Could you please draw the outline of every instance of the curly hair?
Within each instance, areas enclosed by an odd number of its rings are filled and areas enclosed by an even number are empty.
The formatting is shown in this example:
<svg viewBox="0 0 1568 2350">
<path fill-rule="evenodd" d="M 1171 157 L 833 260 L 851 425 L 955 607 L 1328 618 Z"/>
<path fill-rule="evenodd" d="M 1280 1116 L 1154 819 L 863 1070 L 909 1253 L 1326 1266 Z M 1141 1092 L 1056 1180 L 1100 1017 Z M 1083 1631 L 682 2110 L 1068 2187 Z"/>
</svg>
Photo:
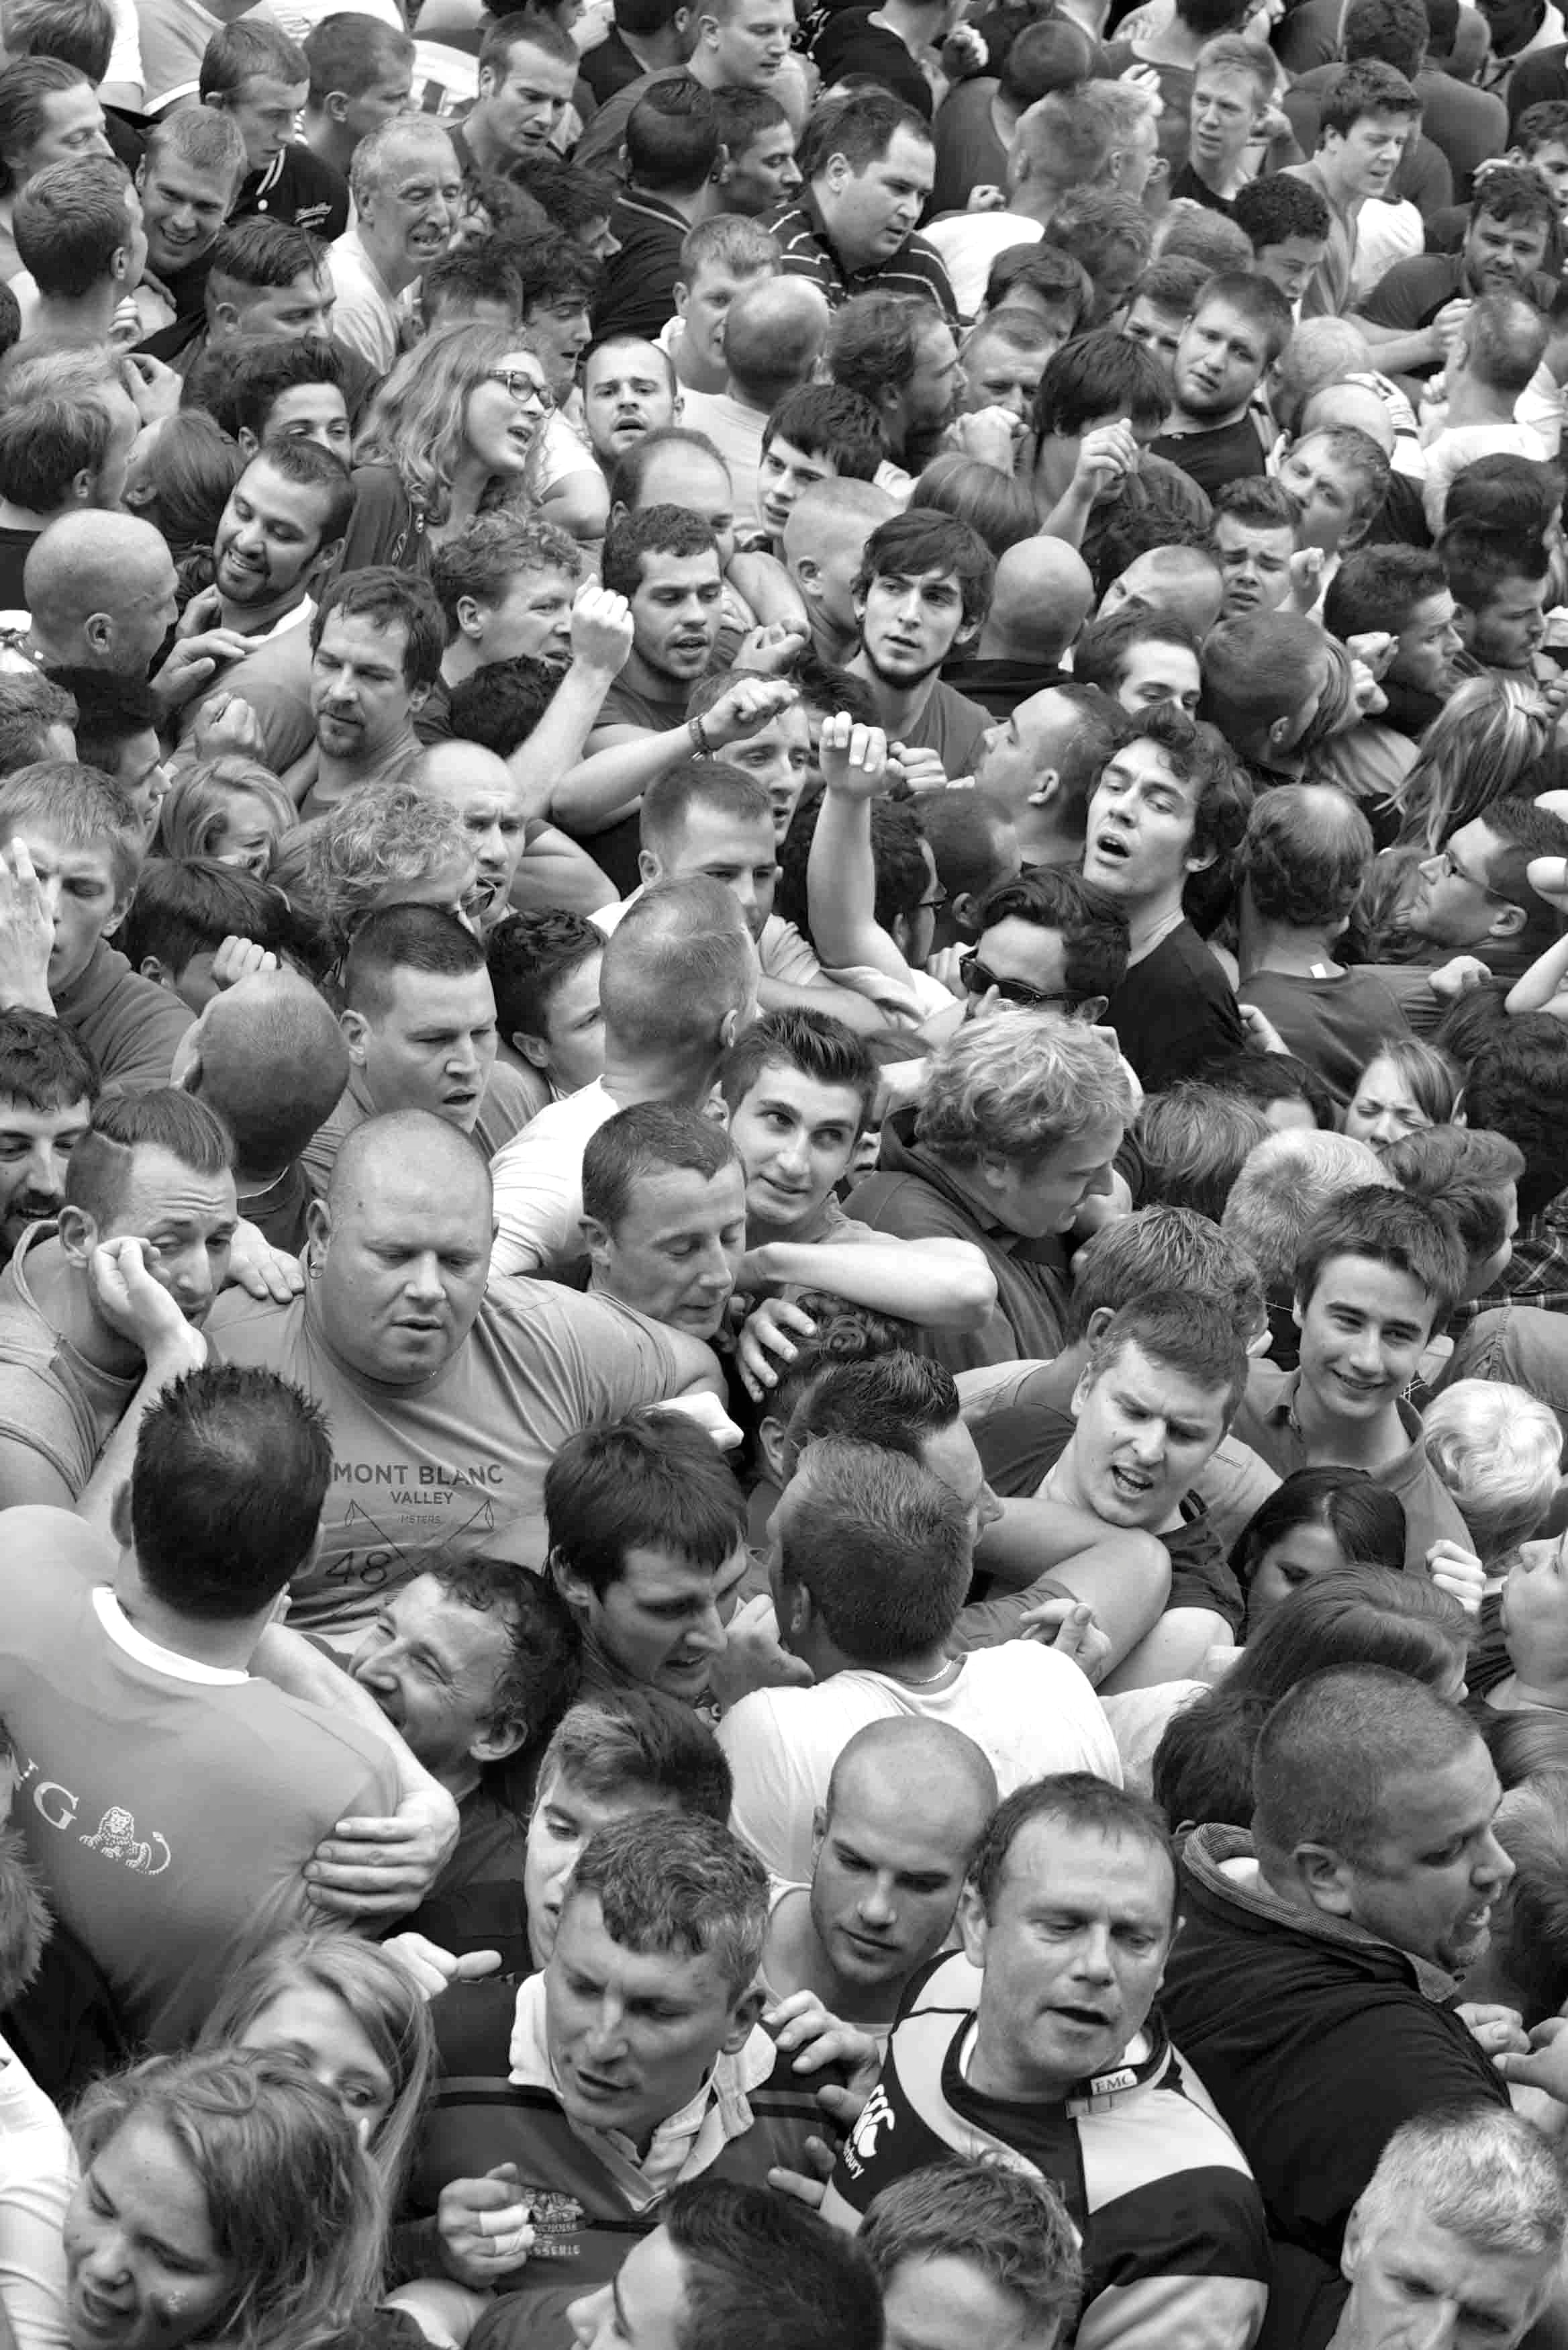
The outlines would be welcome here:
<svg viewBox="0 0 1568 2350">
<path fill-rule="evenodd" d="M 990 1154 L 1031 1162 L 1099 1127 L 1116 1122 L 1125 1128 L 1132 1117 L 1132 1089 L 1114 1040 L 1106 1032 L 1050 1014 L 1018 1012 L 1002 1019 L 969 1023 L 954 1034 L 927 1063 L 920 1091 L 916 1139 L 937 1155 L 962 1164 Z"/>
<path fill-rule="evenodd" d="M 229 754 L 200 762 L 176 777 L 160 808 L 158 838 L 160 854 L 171 858 L 219 858 L 234 797 L 243 795 L 257 801 L 266 812 L 271 837 L 267 863 L 284 836 L 298 823 L 297 813 L 292 798 L 272 770 L 244 755 Z"/>
<path fill-rule="evenodd" d="M 371 785 L 353 790 L 326 814 L 306 849 L 304 892 L 340 953 L 347 947 L 360 919 L 400 886 L 421 882 L 439 870 L 472 860 L 472 850 L 463 822 L 452 808 L 404 785 Z"/>
</svg>

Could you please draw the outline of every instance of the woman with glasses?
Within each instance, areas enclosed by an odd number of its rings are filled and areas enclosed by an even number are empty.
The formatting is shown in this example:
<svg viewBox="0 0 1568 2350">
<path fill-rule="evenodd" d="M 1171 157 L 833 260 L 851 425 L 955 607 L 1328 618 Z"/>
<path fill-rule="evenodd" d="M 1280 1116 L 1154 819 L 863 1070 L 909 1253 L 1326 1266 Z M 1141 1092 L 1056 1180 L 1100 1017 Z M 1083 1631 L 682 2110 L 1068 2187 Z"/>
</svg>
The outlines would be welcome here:
<svg viewBox="0 0 1568 2350">
<path fill-rule="evenodd" d="M 342 569 L 386 563 L 426 572 L 431 547 L 455 534 L 476 514 L 520 493 L 530 453 L 554 404 L 542 365 L 512 328 L 461 324 L 439 328 L 400 358 L 371 403 L 356 448 L 356 509 L 347 537 Z"/>
</svg>

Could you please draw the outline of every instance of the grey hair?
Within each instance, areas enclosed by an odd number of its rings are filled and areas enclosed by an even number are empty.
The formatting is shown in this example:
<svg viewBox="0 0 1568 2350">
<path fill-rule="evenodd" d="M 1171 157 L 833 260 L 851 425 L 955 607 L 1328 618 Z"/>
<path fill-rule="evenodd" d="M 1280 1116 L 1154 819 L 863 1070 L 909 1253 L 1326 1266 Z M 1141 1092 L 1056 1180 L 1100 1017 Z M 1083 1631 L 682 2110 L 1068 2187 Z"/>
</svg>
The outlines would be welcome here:
<svg viewBox="0 0 1568 2350">
<path fill-rule="evenodd" d="M 392 119 L 363 140 L 356 149 L 349 166 L 349 184 L 356 209 L 362 209 L 366 200 L 379 185 L 391 152 L 403 146 L 442 144 L 452 161 L 456 160 L 451 139 L 441 125 L 429 116 L 397 116 Z"/>
<path fill-rule="evenodd" d="M 1371 1185 L 1396 1186 L 1394 1178 L 1370 1146 L 1332 1132 L 1291 1132 L 1271 1136 L 1248 1154 L 1227 1198 L 1220 1222 L 1221 1234 L 1244 1248 L 1255 1262 L 1268 1294 L 1277 1296 L 1291 1294 L 1303 1235 L 1319 1211 L 1344 1192 Z"/>
<path fill-rule="evenodd" d="M 1390 2138 L 1356 2207 L 1363 2230 L 1374 2235 L 1403 2224 L 1402 2201 L 1417 2197 L 1424 2216 L 1480 2251 L 1561 2261 L 1568 2225 L 1568 2204 L 1562 2168 L 1551 2145 L 1533 2125 L 1504 2106 L 1480 2105 L 1438 2108 L 1404 2123 Z M 1543 2304 L 1553 2280 L 1542 2278 L 1540 2296 Z"/>
</svg>

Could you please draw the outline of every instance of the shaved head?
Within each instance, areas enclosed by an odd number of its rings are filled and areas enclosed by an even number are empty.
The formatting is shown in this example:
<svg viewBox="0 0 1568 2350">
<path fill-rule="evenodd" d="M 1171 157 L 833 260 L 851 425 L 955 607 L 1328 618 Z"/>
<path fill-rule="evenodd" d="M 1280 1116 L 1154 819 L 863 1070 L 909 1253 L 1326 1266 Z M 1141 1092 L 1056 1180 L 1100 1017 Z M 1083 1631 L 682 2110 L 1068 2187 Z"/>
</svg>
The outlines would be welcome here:
<svg viewBox="0 0 1568 2350">
<path fill-rule="evenodd" d="M 161 535 L 150 524 L 127 514 L 97 510 L 67 515 L 47 525 L 27 554 L 24 574 L 24 591 L 34 622 L 53 633 L 77 631 L 97 612 L 114 614 L 161 596 L 165 579 L 172 585 L 172 561 Z"/>
<path fill-rule="evenodd" d="M 253 975 L 215 994 L 182 1044 L 175 1078 L 223 1117 L 234 1137 L 237 1170 L 250 1177 L 275 1176 L 295 1160 L 336 1106 L 348 1077 L 348 1045 L 333 1012 L 314 986 L 294 971 Z"/>
<path fill-rule="evenodd" d="M 474 743 L 456 740 L 433 743 L 424 751 L 414 778 L 415 789 L 461 807 L 477 789 L 511 792 L 518 788 L 505 761 L 500 755 Z"/>
<path fill-rule="evenodd" d="M 1386 456 L 1392 456 L 1396 438 L 1393 421 L 1382 399 L 1370 386 L 1343 381 L 1328 384 L 1310 397 L 1303 407 L 1299 430 L 1301 435 L 1334 427 L 1352 426 L 1372 437 Z"/>
<path fill-rule="evenodd" d="M 370 1201 L 421 1197 L 432 1188 L 451 1205 L 472 1203 L 476 1215 L 483 1217 L 487 1234 L 491 1210 L 491 1176 L 486 1159 L 474 1143 L 453 1126 L 425 1110 L 408 1109 L 372 1118 L 350 1131 L 337 1150 L 326 1199 L 335 1222 L 355 1214 Z"/>
<path fill-rule="evenodd" d="M 1035 536 L 1007 549 L 998 560 L 991 612 L 982 632 L 981 650 L 982 657 L 1055 663 L 1078 633 L 1093 602 L 1093 580 L 1079 552 L 1055 538 Z"/>
<path fill-rule="evenodd" d="M 972 1847 L 1000 1799 L 994 1772 L 988 1758 L 970 1737 L 948 1724 L 918 1717 L 897 1717 L 872 1722 L 855 1733 L 840 1752 L 832 1770 L 824 1807 L 827 1820 L 868 1800 L 888 1800 L 925 1834 L 939 1823 L 950 1823 L 956 1835 Z"/>
<path fill-rule="evenodd" d="M 773 409 L 787 393 L 808 381 L 826 342 L 830 314 L 826 296 L 809 278 L 763 276 L 736 293 L 722 329 L 722 348 L 730 375 L 742 397 L 759 408 Z"/>
<path fill-rule="evenodd" d="M 798 497 L 786 521 L 783 540 L 786 556 L 827 555 L 851 546 L 862 546 L 874 530 L 899 511 L 894 498 L 873 484 L 846 479 L 834 479 L 806 487 Z"/>
</svg>

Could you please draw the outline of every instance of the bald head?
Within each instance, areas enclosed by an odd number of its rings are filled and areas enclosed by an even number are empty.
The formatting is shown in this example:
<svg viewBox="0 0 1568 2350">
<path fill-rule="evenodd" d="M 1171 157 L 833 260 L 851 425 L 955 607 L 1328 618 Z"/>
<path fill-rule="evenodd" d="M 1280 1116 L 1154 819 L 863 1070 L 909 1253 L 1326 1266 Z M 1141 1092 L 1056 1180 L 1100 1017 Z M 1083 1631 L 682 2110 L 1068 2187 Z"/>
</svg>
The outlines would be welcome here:
<svg viewBox="0 0 1568 2350">
<path fill-rule="evenodd" d="M 440 1194 L 482 1209 L 488 1227 L 492 1184 L 488 1164 L 479 1148 L 456 1128 L 429 1111 L 410 1109 L 390 1112 L 367 1120 L 351 1130 L 339 1148 L 328 1183 L 327 1203 L 336 1220 L 376 1199 L 415 1198 L 435 1188 Z"/>
<path fill-rule="evenodd" d="M 824 348 L 830 315 L 826 296 L 812 281 L 800 277 L 760 277 L 736 294 L 723 325 L 722 342 L 733 395 L 755 407 L 770 411 L 789 393 L 809 381 Z"/>
<path fill-rule="evenodd" d="M 214 996 L 185 1039 L 177 1078 L 221 1116 L 234 1137 L 237 1175 L 256 1181 L 277 1177 L 292 1164 L 337 1105 L 348 1078 L 348 1045 L 336 1017 L 316 988 L 296 972 L 284 969 L 245 978 Z"/>
<path fill-rule="evenodd" d="M 1314 392 L 1303 406 L 1299 429 L 1301 434 L 1342 426 L 1355 427 L 1374 440 L 1386 456 L 1392 456 L 1396 438 L 1393 421 L 1381 397 L 1367 385 L 1337 380 Z"/>
<path fill-rule="evenodd" d="M 1044 666 L 1056 665 L 1079 631 L 1093 602 L 1093 580 L 1079 552 L 1057 539 L 1043 536 L 1027 539 L 1007 549 L 998 562 L 991 612 L 981 634 L 981 657 L 1034 661 Z"/>
<path fill-rule="evenodd" d="M 833 1767 L 823 1810 L 828 1823 L 888 1794 L 923 1834 L 946 1824 L 967 1857 L 1001 1799 L 991 1761 L 972 1740 L 950 1725 L 913 1716 L 876 1721 L 857 1732 L 841 1751 Z"/>
<path fill-rule="evenodd" d="M 1275 367 L 1274 411 L 1284 431 L 1293 435 L 1299 428 L 1302 409 L 1314 392 L 1352 374 L 1368 371 L 1374 364 L 1372 350 L 1363 333 L 1344 317 L 1324 317 L 1303 320 L 1296 326 Z"/>
<path fill-rule="evenodd" d="M 1224 584 L 1217 559 L 1203 548 L 1170 546 L 1154 548 L 1138 556 L 1109 586 L 1098 609 L 1102 618 L 1132 601 L 1150 611 L 1183 619 L 1200 638 L 1218 620 Z"/>
<path fill-rule="evenodd" d="M 28 551 L 24 570 L 24 593 L 36 632 L 67 662 L 109 667 L 96 645 L 81 643 L 94 621 L 104 621 L 122 639 L 128 629 L 145 636 L 165 604 L 169 607 L 167 621 L 159 626 L 145 657 L 149 659 L 173 617 L 174 569 L 167 545 L 154 526 L 128 514 L 98 510 L 69 515 L 49 524 Z M 139 633 L 133 624 L 139 617 L 143 624 Z"/>
<path fill-rule="evenodd" d="M 424 750 L 413 776 L 416 789 L 460 807 L 481 790 L 515 789 L 510 769 L 502 756 L 473 742 L 453 740 L 433 743 Z"/>
<path fill-rule="evenodd" d="M 491 1173 L 480 1149 L 456 1128 L 425 1110 L 401 1110 L 370 1118 L 350 1132 L 338 1149 L 326 1199 L 311 1206 L 307 1305 L 326 1341 L 350 1370 L 386 1387 L 414 1388 L 432 1378 L 463 1345 L 483 1305 L 493 1232 Z"/>
</svg>

